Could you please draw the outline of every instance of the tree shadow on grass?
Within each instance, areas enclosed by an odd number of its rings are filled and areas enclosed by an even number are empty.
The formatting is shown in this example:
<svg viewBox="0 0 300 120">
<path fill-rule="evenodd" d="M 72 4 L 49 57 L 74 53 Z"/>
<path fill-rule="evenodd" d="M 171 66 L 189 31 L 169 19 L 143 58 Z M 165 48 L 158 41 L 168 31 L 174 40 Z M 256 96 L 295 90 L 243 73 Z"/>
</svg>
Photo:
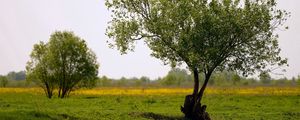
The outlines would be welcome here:
<svg viewBox="0 0 300 120">
<path fill-rule="evenodd" d="M 149 119 L 158 120 L 186 120 L 184 117 L 180 116 L 170 116 L 158 114 L 151 112 L 140 113 L 138 112 L 132 112 L 134 113 L 130 113 L 129 115 L 135 117 L 141 117 Z"/>
<path fill-rule="evenodd" d="M 50 114 L 39 112 L 33 111 L 29 113 L 35 118 L 43 119 L 58 120 L 66 119 L 69 120 L 78 120 L 80 119 L 73 116 L 66 114 L 61 113 L 63 114 L 52 115 L 48 115 Z"/>
<path fill-rule="evenodd" d="M 14 111 L 1 111 L 0 114 L 0 119 L 3 120 L 20 120 L 18 119 L 33 120 L 39 119 L 48 120 L 56 120 L 63 119 L 63 117 L 48 115 L 50 114 L 34 111 L 26 111 L 16 110 Z"/>
<path fill-rule="evenodd" d="M 85 97 L 85 99 L 98 99 L 100 97 L 92 96 L 89 96 Z"/>
<path fill-rule="evenodd" d="M 56 120 L 56 118 L 54 118 L 47 114 L 39 112 L 33 111 L 28 113 L 30 114 L 29 115 L 33 116 L 35 118 L 45 119 Z"/>
</svg>

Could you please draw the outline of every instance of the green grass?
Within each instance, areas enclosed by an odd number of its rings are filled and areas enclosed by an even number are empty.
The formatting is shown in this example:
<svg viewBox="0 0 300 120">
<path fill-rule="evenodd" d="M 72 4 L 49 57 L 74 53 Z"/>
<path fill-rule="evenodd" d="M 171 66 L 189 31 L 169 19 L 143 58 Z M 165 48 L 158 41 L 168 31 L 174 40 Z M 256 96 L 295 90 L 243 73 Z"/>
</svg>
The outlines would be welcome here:
<svg viewBox="0 0 300 120">
<path fill-rule="evenodd" d="M 184 100 L 184 95 L 154 96 L 97 96 L 75 95 L 65 99 L 53 98 L 55 99 L 48 99 L 43 95 L 24 93 L 0 93 L 0 120 L 59 120 L 63 119 L 76 120 L 76 119 L 81 120 L 99 119 L 108 120 L 132 120 L 136 119 L 140 120 L 155 119 L 182 119 L 183 114 L 180 111 L 180 105 L 182 105 Z M 206 95 L 203 102 L 208 106 L 207 110 L 212 118 L 215 120 L 263 120 L 261 119 L 270 120 L 300 120 L 300 95 L 288 96 L 259 96 L 215 95 Z"/>
</svg>

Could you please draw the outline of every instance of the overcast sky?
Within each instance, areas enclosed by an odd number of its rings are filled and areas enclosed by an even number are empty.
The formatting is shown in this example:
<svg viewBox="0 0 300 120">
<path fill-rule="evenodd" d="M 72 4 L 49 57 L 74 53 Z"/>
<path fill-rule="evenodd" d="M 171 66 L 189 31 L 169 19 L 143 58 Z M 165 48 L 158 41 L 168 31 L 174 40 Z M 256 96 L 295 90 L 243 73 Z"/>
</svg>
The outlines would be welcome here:
<svg viewBox="0 0 300 120">
<path fill-rule="evenodd" d="M 50 34 L 57 30 L 63 30 L 74 31 L 75 34 L 86 40 L 88 45 L 97 55 L 100 66 L 99 76 L 105 75 L 109 77 L 118 78 L 123 76 L 128 77 L 134 77 L 147 76 L 153 79 L 159 77 L 165 76 L 170 69 L 169 65 L 165 65 L 160 61 L 150 56 L 150 51 L 143 43 L 139 43 L 136 47 L 135 52 L 124 55 L 120 55 L 118 51 L 109 48 L 106 42 L 109 38 L 105 36 L 105 30 L 110 19 L 110 14 L 104 4 L 104 0 L 0 0 L 0 74 L 6 74 L 10 71 L 14 71 L 25 70 L 26 63 L 29 59 L 29 55 L 32 49 L 33 45 L 39 41 L 48 41 Z M 292 13 L 292 16 L 286 24 L 290 29 L 286 31 L 278 31 L 280 36 L 279 44 L 282 50 L 282 56 L 288 58 L 289 66 L 284 74 L 287 77 L 297 76 L 300 72 L 300 6 L 300 0 L 278 0 L 278 7 L 286 10 Z"/>
</svg>

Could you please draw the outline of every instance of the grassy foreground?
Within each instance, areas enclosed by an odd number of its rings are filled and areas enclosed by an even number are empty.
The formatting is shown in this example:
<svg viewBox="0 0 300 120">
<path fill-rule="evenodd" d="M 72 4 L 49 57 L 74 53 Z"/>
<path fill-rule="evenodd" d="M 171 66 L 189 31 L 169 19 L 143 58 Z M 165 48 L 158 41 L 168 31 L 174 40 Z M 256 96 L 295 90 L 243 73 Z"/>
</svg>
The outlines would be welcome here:
<svg viewBox="0 0 300 120">
<path fill-rule="evenodd" d="M 107 88 L 87 90 L 78 90 L 68 98 L 64 99 L 55 98 L 53 99 L 47 99 L 42 93 L 41 89 L 33 88 L 0 88 L 0 120 L 38 120 L 42 119 L 49 120 L 59 120 L 63 119 L 76 120 L 88 120 L 92 119 L 115 120 L 132 120 L 136 119 L 139 120 L 158 119 L 165 120 L 182 119 L 183 114 L 180 111 L 180 105 L 182 105 L 186 94 L 191 93 L 191 89 L 174 88 L 154 89 L 128 88 Z M 206 93 L 203 102 L 208 106 L 207 110 L 214 120 L 239 120 L 237 119 L 246 120 L 260 119 L 271 120 L 300 120 L 300 89 L 296 88 L 266 87 L 268 88 L 260 87 L 258 88 L 209 88 Z"/>
</svg>

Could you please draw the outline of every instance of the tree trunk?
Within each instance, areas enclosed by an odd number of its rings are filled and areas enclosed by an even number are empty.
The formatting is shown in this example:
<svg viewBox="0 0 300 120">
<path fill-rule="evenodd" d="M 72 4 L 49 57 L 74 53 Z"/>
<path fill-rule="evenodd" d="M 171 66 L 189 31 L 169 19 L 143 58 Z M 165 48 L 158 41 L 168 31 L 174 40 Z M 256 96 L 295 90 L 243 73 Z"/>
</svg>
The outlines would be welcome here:
<svg viewBox="0 0 300 120">
<path fill-rule="evenodd" d="M 52 91 L 49 90 L 48 93 L 48 98 L 51 99 L 52 97 Z"/>
<path fill-rule="evenodd" d="M 194 90 L 192 95 L 187 95 L 185 99 L 184 105 L 185 106 L 181 107 L 181 111 L 184 113 L 186 118 L 194 120 L 210 120 L 209 114 L 206 111 L 206 105 L 202 105 L 201 107 L 201 101 L 202 97 L 207 85 L 212 72 L 207 72 L 209 73 L 205 74 L 205 79 L 204 83 L 201 88 L 198 94 L 199 84 L 199 82 L 198 71 L 196 71 L 194 70 Z M 196 73 L 198 74 L 195 74 Z M 198 93 L 195 93 L 196 92 Z"/>
<path fill-rule="evenodd" d="M 50 87 L 47 82 L 45 82 L 46 90 L 46 95 L 50 100 L 52 97 L 52 90 L 51 92 Z"/>
<path fill-rule="evenodd" d="M 193 94 L 195 98 L 196 98 L 199 88 L 199 73 L 197 69 L 195 69 L 193 70 L 194 80 L 194 89 Z"/>
<path fill-rule="evenodd" d="M 61 95 L 61 87 L 59 87 L 58 92 L 58 97 L 62 96 Z"/>
<path fill-rule="evenodd" d="M 61 97 L 59 98 L 63 98 L 67 97 L 70 90 L 70 89 L 66 87 L 67 88 L 63 88 L 62 90 Z"/>
<path fill-rule="evenodd" d="M 61 95 L 60 99 L 61 98 L 64 98 L 66 94 L 66 90 L 64 89 L 63 88 Z"/>
<path fill-rule="evenodd" d="M 209 73 L 205 74 L 205 79 L 204 83 L 201 88 L 198 96 L 198 100 L 197 98 L 198 102 L 200 102 L 200 104 L 205 90 L 207 86 L 209 80 L 211 76 L 212 72 L 207 72 Z"/>
<path fill-rule="evenodd" d="M 67 96 L 69 89 L 67 85 L 67 84 L 63 87 L 62 91 L 61 98 L 65 98 Z"/>
</svg>

